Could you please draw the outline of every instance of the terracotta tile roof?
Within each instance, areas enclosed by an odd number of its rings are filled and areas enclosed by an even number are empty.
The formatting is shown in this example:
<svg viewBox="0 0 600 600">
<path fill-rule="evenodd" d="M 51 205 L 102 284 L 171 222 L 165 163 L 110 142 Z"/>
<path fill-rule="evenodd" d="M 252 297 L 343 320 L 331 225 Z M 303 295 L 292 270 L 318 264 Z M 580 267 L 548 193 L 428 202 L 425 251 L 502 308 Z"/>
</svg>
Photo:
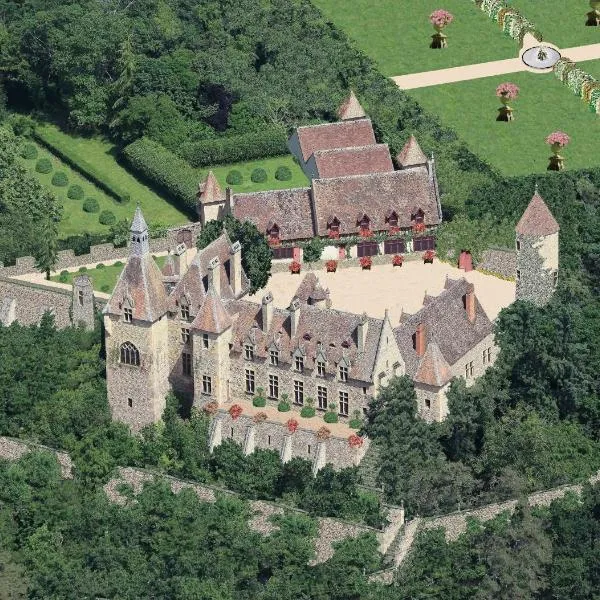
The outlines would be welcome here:
<svg viewBox="0 0 600 600">
<path fill-rule="evenodd" d="M 213 287 L 209 287 L 209 289 L 202 305 L 197 315 L 192 323 L 192 328 L 210 333 L 219 334 L 232 326 L 232 320 L 221 300 L 216 293 Z"/>
<path fill-rule="evenodd" d="M 297 134 L 302 154 L 302 158 L 306 162 L 315 151 L 321 150 L 342 148 L 371 145 L 376 143 L 375 137 L 370 119 L 364 118 L 317 125 L 298 127 Z"/>
<path fill-rule="evenodd" d="M 351 90 L 348 96 L 340 106 L 337 113 L 340 120 L 345 120 L 361 118 L 367 116 L 363 108 L 359 102 L 353 90 Z"/>
<path fill-rule="evenodd" d="M 421 383 L 437 387 L 441 387 L 447 383 L 453 377 L 449 366 L 444 358 L 436 342 L 432 341 L 427 346 L 425 353 L 422 357 L 414 377 L 415 382 Z"/>
<path fill-rule="evenodd" d="M 153 322 L 166 313 L 168 301 L 160 270 L 158 266 L 150 254 L 130 256 L 121 274 L 113 292 L 104 310 L 106 314 L 122 315 L 125 301 L 130 302 L 134 319 Z"/>
<path fill-rule="evenodd" d="M 306 274 L 297 289 L 294 297 L 298 298 L 302 303 L 308 303 L 312 300 L 324 300 L 328 299 L 330 294 L 328 289 L 323 288 L 317 276 L 312 272 Z"/>
<path fill-rule="evenodd" d="M 370 218 L 372 230 L 383 230 L 388 228 L 384 218 L 393 210 L 398 214 L 398 227 L 411 227 L 411 214 L 420 208 L 424 213 L 426 225 L 435 225 L 441 222 L 435 190 L 434 181 L 425 167 L 415 167 L 409 169 L 391 172 L 312 181 L 314 201 L 318 235 L 327 235 L 327 224 L 335 216 L 340 222 L 340 233 L 356 233 L 358 215 L 364 213 Z"/>
<path fill-rule="evenodd" d="M 317 151 L 313 154 L 318 178 L 332 178 L 344 176 L 374 173 L 379 172 L 390 172 L 394 170 L 388 146 L 384 144 L 373 144 L 373 145 Z"/>
<path fill-rule="evenodd" d="M 435 340 L 445 361 L 452 366 L 473 347 L 493 331 L 493 325 L 476 298 L 475 302 L 476 316 L 474 322 L 470 322 L 463 304 L 463 297 L 471 285 L 463 278 L 458 280 L 447 279 L 444 290 L 412 316 L 404 313 L 401 324 L 394 328 L 395 337 L 406 365 L 407 374 L 415 378 L 420 361 L 413 346 L 412 337 L 420 323 L 424 325 L 428 344 Z"/>
<path fill-rule="evenodd" d="M 396 158 L 398 164 L 403 168 L 418 165 L 423 165 L 427 163 L 427 158 L 420 147 L 415 137 L 412 134 Z"/>
<path fill-rule="evenodd" d="M 310 188 L 297 188 L 295 189 L 277 190 L 233 195 L 233 215 L 240 221 L 248 220 L 255 224 L 259 231 L 266 234 L 267 230 L 272 223 L 276 223 L 280 229 L 280 240 L 308 239 L 314 236 Z"/>
<path fill-rule="evenodd" d="M 212 170 L 210 170 L 204 182 L 199 185 L 199 201 L 208 203 L 223 200 L 225 196 Z"/>
<path fill-rule="evenodd" d="M 516 227 L 516 232 L 522 235 L 537 236 L 545 236 L 559 232 L 559 225 L 553 216 L 548 207 L 540 195 L 536 191 L 529 204 Z"/>
<path fill-rule="evenodd" d="M 161 270 L 162 276 L 169 278 L 178 276 L 179 274 L 173 255 L 169 253 Z"/>
</svg>

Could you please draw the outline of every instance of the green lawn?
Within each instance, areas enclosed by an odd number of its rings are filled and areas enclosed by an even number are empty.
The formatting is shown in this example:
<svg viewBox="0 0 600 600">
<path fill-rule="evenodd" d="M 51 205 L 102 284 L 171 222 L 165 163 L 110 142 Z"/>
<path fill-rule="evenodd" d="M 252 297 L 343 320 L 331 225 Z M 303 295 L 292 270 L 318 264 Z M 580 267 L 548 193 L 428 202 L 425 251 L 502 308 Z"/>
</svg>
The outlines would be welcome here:
<svg viewBox="0 0 600 600">
<path fill-rule="evenodd" d="M 591 9 L 587 0 L 578 1 L 570 0 L 509 0 L 509 4 L 513 6 L 540 30 L 545 40 L 562 48 L 572 47 L 589 44 L 600 43 L 600 27 L 586 27 L 586 15 Z"/>
<path fill-rule="evenodd" d="M 578 62 L 578 67 L 582 69 L 600 81 L 600 60 L 592 60 L 590 61 Z"/>
<path fill-rule="evenodd" d="M 524 72 L 408 91 L 426 110 L 440 116 L 443 123 L 455 129 L 470 147 L 473 152 L 507 175 L 516 175 L 545 172 L 551 152 L 544 140 L 547 135 L 556 130 L 563 130 L 571 136 L 571 142 L 563 153 L 566 159 L 566 168 L 574 169 L 598 166 L 600 159 L 598 152 L 598 141 L 600 137 L 600 118 L 589 111 L 585 103 L 551 74 L 543 75 Z M 521 88 L 519 98 L 513 103 L 516 119 L 509 123 L 496 121 L 497 110 L 500 105 L 495 95 L 495 86 L 505 81 L 511 81 Z"/>
<path fill-rule="evenodd" d="M 325 16 L 347 33 L 363 51 L 376 61 L 381 71 L 388 76 L 392 76 L 518 57 L 519 47 L 516 41 L 502 33 L 497 24 L 469 0 L 410 0 L 312 0 Z M 454 21 L 444 30 L 448 37 L 448 48 L 439 50 L 428 48 L 434 31 L 428 19 L 432 11 L 443 7 L 454 15 Z"/>
</svg>

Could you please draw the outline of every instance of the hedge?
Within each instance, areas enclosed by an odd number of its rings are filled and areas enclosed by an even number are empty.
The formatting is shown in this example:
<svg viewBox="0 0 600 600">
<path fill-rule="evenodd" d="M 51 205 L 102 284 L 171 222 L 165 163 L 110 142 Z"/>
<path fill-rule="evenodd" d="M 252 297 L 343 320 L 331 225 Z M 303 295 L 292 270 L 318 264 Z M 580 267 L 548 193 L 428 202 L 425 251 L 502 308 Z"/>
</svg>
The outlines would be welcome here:
<svg viewBox="0 0 600 600">
<path fill-rule="evenodd" d="M 198 186 L 198 177 L 195 171 L 183 160 L 156 142 L 147 138 L 141 138 L 124 148 L 123 157 L 129 166 L 138 174 L 154 186 L 162 191 L 172 200 L 189 213 L 195 213 L 196 207 L 196 194 Z"/>
<path fill-rule="evenodd" d="M 188 144 L 182 148 L 181 155 L 193 167 L 200 167 L 218 164 L 229 164 L 282 155 L 288 153 L 286 132 L 278 127 L 268 127 L 261 131 L 235 136 L 224 137 L 199 141 Z"/>
<path fill-rule="evenodd" d="M 81 155 L 62 140 L 55 138 L 51 130 L 41 129 L 36 129 L 33 135 L 35 139 L 57 156 L 64 162 L 87 178 L 106 193 L 118 201 L 127 201 L 129 198 L 129 194 L 111 182 L 108 182 L 104 173 L 100 172 L 93 164 L 84 159 Z"/>
</svg>

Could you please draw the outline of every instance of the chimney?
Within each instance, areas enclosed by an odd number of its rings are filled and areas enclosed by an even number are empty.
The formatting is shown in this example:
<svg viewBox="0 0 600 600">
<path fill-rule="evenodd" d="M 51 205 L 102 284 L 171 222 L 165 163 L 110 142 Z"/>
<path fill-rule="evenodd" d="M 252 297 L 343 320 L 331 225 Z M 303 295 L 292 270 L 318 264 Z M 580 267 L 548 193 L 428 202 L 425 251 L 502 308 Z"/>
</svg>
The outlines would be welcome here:
<svg viewBox="0 0 600 600">
<path fill-rule="evenodd" d="M 368 330 L 368 318 L 366 313 L 363 313 L 357 326 L 357 346 L 359 352 L 364 352 Z"/>
<path fill-rule="evenodd" d="M 419 357 L 424 355 L 426 348 L 426 329 L 424 323 L 419 323 L 416 329 L 414 349 Z"/>
<path fill-rule="evenodd" d="M 289 308 L 290 312 L 290 336 L 294 337 L 298 334 L 298 330 L 300 315 L 300 308 L 301 304 L 299 299 L 296 296 L 292 301 Z"/>
<path fill-rule="evenodd" d="M 270 330 L 272 322 L 273 314 L 273 295 L 269 292 L 262 298 L 262 329 L 265 334 Z"/>
<path fill-rule="evenodd" d="M 476 318 L 476 307 L 474 285 L 470 282 L 467 287 L 467 291 L 463 298 L 463 304 L 467 314 L 468 319 L 472 324 Z"/>
<path fill-rule="evenodd" d="M 208 265 L 209 273 L 209 287 L 213 287 L 219 296 L 221 293 L 221 288 L 220 277 L 221 273 L 219 256 L 216 256 L 212 259 L 211 259 Z"/>
<path fill-rule="evenodd" d="M 225 215 L 230 214 L 228 215 L 233 215 L 233 211 L 235 202 L 233 196 L 231 188 L 227 187 L 225 191 L 225 206 L 224 211 Z"/>
<path fill-rule="evenodd" d="M 235 241 L 230 248 L 230 283 L 233 293 L 236 298 L 242 293 L 242 276 L 241 253 L 241 245 L 239 241 Z"/>
</svg>

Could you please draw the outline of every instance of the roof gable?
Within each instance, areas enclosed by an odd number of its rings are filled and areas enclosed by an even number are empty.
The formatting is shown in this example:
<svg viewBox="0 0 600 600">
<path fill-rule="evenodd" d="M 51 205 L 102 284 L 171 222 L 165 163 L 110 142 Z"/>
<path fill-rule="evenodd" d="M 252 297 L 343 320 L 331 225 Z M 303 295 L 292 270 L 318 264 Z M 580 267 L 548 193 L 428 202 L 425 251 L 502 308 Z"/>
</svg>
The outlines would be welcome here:
<svg viewBox="0 0 600 600">
<path fill-rule="evenodd" d="M 313 155 L 318 178 L 333 178 L 337 177 L 382 172 L 390 172 L 394 170 L 388 146 L 384 144 L 371 144 L 373 145 L 315 151 Z"/>
<path fill-rule="evenodd" d="M 192 323 L 192 328 L 205 332 L 219 334 L 232 326 L 232 320 L 225 308 L 222 301 L 215 292 L 214 288 L 210 287 L 208 292 L 197 315 Z"/>
<path fill-rule="evenodd" d="M 204 182 L 200 184 L 199 191 L 199 197 L 201 202 L 206 203 L 221 201 L 224 199 L 224 194 L 212 169 L 208 174 Z"/>
<path fill-rule="evenodd" d="M 366 117 L 366 113 L 357 98 L 353 90 L 351 90 L 348 96 L 340 106 L 337 113 L 340 120 L 346 120 Z"/>
<path fill-rule="evenodd" d="M 452 374 L 449 366 L 435 341 L 431 341 L 427 346 L 426 350 L 420 361 L 414 379 L 416 382 L 437 387 L 441 387 L 450 381 Z"/>
<path fill-rule="evenodd" d="M 401 150 L 396 159 L 399 165 L 403 168 L 419 165 L 423 165 L 427 163 L 427 157 L 423 152 L 414 135 L 411 135 L 409 139 Z"/>
</svg>

